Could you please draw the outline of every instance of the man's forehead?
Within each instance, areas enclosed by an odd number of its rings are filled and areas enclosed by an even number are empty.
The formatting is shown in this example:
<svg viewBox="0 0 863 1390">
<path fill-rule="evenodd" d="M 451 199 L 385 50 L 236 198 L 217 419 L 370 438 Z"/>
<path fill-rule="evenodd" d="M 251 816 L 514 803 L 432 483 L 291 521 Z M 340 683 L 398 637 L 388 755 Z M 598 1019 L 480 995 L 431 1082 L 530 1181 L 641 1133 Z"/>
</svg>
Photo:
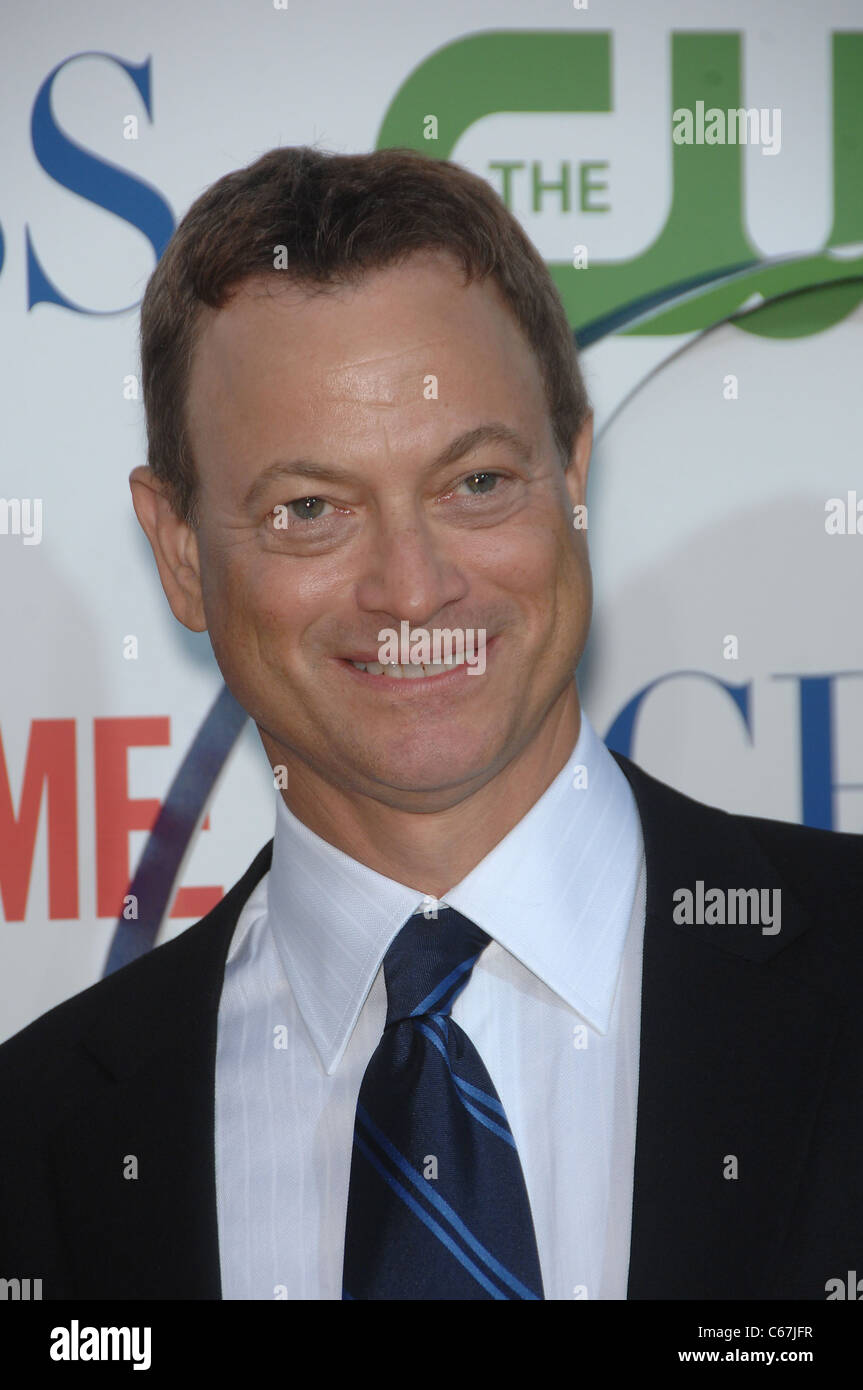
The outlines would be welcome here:
<svg viewBox="0 0 863 1390">
<path fill-rule="evenodd" d="M 289 322 L 311 335 L 349 332 L 352 320 L 384 344 L 402 327 L 412 328 L 418 319 L 439 323 L 444 314 L 468 318 L 497 319 L 502 315 L 512 317 L 492 277 L 465 282 L 463 271 L 449 254 L 416 254 L 395 265 L 369 270 L 359 278 L 322 285 L 273 273 L 248 277 L 233 288 L 223 309 L 202 308 L 199 336 L 229 341 L 245 334 L 251 335 L 268 326 L 275 332 L 283 331 Z M 432 330 L 432 341 L 448 337 L 436 328 Z M 378 318 L 378 309 L 386 304 L 386 318 Z M 384 346 L 377 352 L 370 352 L 369 356 L 384 356 Z"/>
<path fill-rule="evenodd" d="M 271 276 L 250 278 L 237 286 L 223 310 L 206 310 L 199 332 L 192 377 L 213 375 L 230 383 L 252 379 L 252 384 L 266 390 L 288 367 L 305 381 L 311 378 L 335 400 L 397 404 L 406 390 L 413 395 L 428 375 L 467 358 L 475 368 L 478 349 L 485 359 L 530 356 L 529 349 L 492 279 L 465 284 L 463 272 L 450 256 L 414 256 L 397 265 L 369 272 L 356 282 L 320 287 Z"/>
</svg>

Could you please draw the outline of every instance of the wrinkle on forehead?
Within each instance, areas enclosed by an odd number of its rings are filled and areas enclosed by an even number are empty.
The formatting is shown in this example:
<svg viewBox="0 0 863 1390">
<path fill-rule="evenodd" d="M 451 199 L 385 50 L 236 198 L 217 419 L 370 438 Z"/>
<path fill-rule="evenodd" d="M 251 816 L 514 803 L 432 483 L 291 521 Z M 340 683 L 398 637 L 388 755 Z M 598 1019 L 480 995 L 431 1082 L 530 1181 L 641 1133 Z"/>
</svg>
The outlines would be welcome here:
<svg viewBox="0 0 863 1390">
<path fill-rule="evenodd" d="M 434 364 L 441 344 L 446 344 L 447 338 L 441 334 L 421 341 L 413 345 L 355 358 L 349 358 L 343 363 L 323 370 L 320 377 L 321 385 L 331 400 L 345 402 L 352 401 L 388 407 L 398 405 L 408 394 L 412 400 L 422 388 L 424 377 L 434 370 Z M 392 363 L 404 362 L 403 368 L 393 370 Z"/>
</svg>

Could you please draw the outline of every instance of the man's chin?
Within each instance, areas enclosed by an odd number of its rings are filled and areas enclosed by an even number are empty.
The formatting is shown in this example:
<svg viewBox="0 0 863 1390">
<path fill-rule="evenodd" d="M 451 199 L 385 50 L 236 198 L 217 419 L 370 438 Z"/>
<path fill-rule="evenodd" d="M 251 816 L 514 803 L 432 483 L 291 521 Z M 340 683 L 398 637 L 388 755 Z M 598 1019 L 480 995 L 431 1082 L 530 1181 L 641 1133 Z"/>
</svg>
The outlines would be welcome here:
<svg viewBox="0 0 863 1390">
<path fill-rule="evenodd" d="M 444 752 L 438 747 L 419 749 L 413 747 L 397 759 L 389 749 L 378 759 L 363 758 L 359 777 L 350 779 L 355 785 L 365 783 L 371 796 L 410 809 L 434 810 L 457 804 L 492 778 L 497 761 L 489 751 L 456 754 L 451 748 Z"/>
</svg>

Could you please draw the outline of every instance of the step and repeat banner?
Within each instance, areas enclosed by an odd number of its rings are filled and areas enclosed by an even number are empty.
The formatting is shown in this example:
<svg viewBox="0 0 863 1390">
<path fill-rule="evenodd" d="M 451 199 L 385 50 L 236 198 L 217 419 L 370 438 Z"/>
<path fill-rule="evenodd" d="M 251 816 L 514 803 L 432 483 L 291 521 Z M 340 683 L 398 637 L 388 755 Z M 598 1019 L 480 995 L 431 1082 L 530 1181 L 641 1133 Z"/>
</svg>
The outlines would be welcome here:
<svg viewBox="0 0 863 1390">
<path fill-rule="evenodd" d="M 42 3 L 8 0 L 2 11 L 0 250 L 3 422 L 0 488 L 0 1038 L 207 912 L 272 834 L 275 790 L 257 735 L 224 689 L 206 637 L 184 631 L 171 616 L 131 504 L 127 474 L 146 457 L 137 350 L 138 308 L 146 281 L 186 207 L 212 181 L 276 145 L 309 144 L 338 153 L 404 145 L 469 166 L 503 196 L 547 261 L 578 339 L 597 424 L 588 524 L 596 597 L 594 628 L 578 679 L 587 714 L 609 744 L 692 796 L 737 811 L 859 833 L 863 825 L 863 0 L 605 0 L 441 0 L 433 6 L 402 0 L 256 0 Z"/>
</svg>

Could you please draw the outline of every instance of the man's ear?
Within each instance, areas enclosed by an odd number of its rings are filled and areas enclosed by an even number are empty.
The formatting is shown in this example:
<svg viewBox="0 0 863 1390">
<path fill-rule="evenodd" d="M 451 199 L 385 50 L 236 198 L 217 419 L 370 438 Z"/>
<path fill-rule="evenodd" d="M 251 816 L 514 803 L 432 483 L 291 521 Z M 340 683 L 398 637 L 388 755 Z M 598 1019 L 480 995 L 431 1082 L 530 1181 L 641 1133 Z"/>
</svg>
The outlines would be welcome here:
<svg viewBox="0 0 863 1390">
<path fill-rule="evenodd" d="M 589 411 L 574 441 L 570 459 L 565 469 L 566 484 L 572 506 L 586 503 L 587 480 L 593 440 L 593 412 Z"/>
<path fill-rule="evenodd" d="M 152 548 L 165 594 L 176 619 L 192 631 L 205 631 L 207 626 L 203 607 L 197 537 L 194 530 L 178 516 L 171 505 L 166 488 L 149 467 L 141 466 L 134 468 L 129 479 L 135 512 Z"/>
</svg>

